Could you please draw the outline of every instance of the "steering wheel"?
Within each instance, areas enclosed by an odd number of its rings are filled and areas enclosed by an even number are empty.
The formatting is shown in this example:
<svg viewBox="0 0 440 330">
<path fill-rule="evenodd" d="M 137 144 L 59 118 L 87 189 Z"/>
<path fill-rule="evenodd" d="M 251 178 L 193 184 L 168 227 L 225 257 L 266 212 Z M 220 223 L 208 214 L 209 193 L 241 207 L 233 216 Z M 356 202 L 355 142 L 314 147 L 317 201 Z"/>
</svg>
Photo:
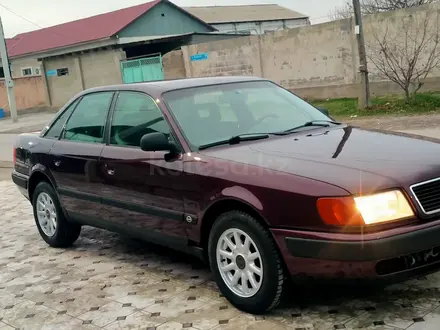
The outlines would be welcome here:
<svg viewBox="0 0 440 330">
<path fill-rule="evenodd" d="M 275 118 L 273 119 L 279 118 L 279 116 L 275 114 L 267 114 L 269 115 L 265 115 L 261 117 L 257 120 L 255 125 L 259 124 L 265 120 L 271 118 Z"/>
<path fill-rule="evenodd" d="M 255 122 L 250 128 L 251 129 L 263 122 L 263 121 L 268 119 L 271 118 L 275 118 L 273 119 L 279 118 L 279 116 L 275 114 L 269 114 L 265 115 L 261 117 L 257 120 Z"/>
</svg>

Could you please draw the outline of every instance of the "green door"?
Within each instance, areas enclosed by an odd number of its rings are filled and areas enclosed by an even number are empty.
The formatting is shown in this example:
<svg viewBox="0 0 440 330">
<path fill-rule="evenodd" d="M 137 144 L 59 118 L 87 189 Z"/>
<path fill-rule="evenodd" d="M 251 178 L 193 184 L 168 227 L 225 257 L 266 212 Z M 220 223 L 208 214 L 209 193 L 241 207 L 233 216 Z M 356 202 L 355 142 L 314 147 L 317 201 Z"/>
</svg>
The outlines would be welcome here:
<svg viewBox="0 0 440 330">
<path fill-rule="evenodd" d="M 151 57 L 121 62 L 121 68 L 123 80 L 124 84 L 160 80 L 164 80 L 164 75 L 162 65 L 162 59 L 160 55 L 155 57 Z"/>
</svg>

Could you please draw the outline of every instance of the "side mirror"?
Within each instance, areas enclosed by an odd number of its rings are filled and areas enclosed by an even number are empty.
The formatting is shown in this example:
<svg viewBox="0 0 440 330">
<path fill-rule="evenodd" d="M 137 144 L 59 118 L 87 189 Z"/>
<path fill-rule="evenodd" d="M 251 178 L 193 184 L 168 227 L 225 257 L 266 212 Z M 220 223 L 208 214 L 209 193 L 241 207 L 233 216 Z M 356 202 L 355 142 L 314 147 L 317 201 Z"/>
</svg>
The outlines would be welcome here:
<svg viewBox="0 0 440 330">
<path fill-rule="evenodd" d="M 328 109 L 320 107 L 316 107 L 320 112 L 327 116 L 330 116 L 329 113 Z"/>
<path fill-rule="evenodd" d="M 150 133 L 145 135 L 141 138 L 140 144 L 141 150 L 146 151 L 168 151 L 173 154 L 178 153 L 178 149 L 176 145 L 172 143 L 171 144 L 165 134 L 157 132 L 154 133 Z"/>
</svg>

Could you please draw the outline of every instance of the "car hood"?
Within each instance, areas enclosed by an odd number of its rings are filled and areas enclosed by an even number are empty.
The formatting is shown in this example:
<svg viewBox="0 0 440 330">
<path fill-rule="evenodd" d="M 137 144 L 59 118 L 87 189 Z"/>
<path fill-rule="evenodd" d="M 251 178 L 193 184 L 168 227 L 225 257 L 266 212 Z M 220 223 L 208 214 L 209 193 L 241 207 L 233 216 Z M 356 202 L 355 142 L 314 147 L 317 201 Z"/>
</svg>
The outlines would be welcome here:
<svg viewBox="0 0 440 330">
<path fill-rule="evenodd" d="M 280 137 L 271 137 L 270 139 L 243 143 L 238 145 L 222 147 L 204 150 L 202 154 L 212 157 L 261 167 L 272 170 L 314 179 L 338 186 L 354 194 L 371 192 L 390 188 L 401 187 L 407 189 L 412 184 L 440 176 L 440 140 L 407 134 L 373 130 L 369 130 L 348 126 L 343 126 L 330 129 L 315 129 Z"/>
</svg>

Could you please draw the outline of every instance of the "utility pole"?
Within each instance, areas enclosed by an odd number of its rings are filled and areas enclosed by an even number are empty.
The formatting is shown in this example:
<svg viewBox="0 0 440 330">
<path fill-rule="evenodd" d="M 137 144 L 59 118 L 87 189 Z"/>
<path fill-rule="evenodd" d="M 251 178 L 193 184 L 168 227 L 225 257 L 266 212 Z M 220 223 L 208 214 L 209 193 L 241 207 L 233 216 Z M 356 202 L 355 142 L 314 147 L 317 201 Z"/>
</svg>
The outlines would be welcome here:
<svg viewBox="0 0 440 330">
<path fill-rule="evenodd" d="M 10 110 L 11 117 L 13 122 L 17 122 L 18 121 L 15 97 L 14 87 L 14 83 L 11 77 L 11 73 L 9 64 L 9 60 L 8 56 L 2 21 L 0 16 L 0 53 L 4 74 L 4 82 L 7 89 L 8 98 Z"/>
<path fill-rule="evenodd" d="M 361 74 L 361 85 L 362 89 L 361 96 L 359 99 L 359 107 L 362 109 L 369 107 L 371 105 L 370 96 L 370 90 L 368 73 L 368 69 L 365 44 L 363 27 L 361 9 L 359 0 L 353 0 L 353 5 L 355 17 L 355 32 L 357 36 L 357 39 L 360 65 L 359 70 Z"/>
</svg>

